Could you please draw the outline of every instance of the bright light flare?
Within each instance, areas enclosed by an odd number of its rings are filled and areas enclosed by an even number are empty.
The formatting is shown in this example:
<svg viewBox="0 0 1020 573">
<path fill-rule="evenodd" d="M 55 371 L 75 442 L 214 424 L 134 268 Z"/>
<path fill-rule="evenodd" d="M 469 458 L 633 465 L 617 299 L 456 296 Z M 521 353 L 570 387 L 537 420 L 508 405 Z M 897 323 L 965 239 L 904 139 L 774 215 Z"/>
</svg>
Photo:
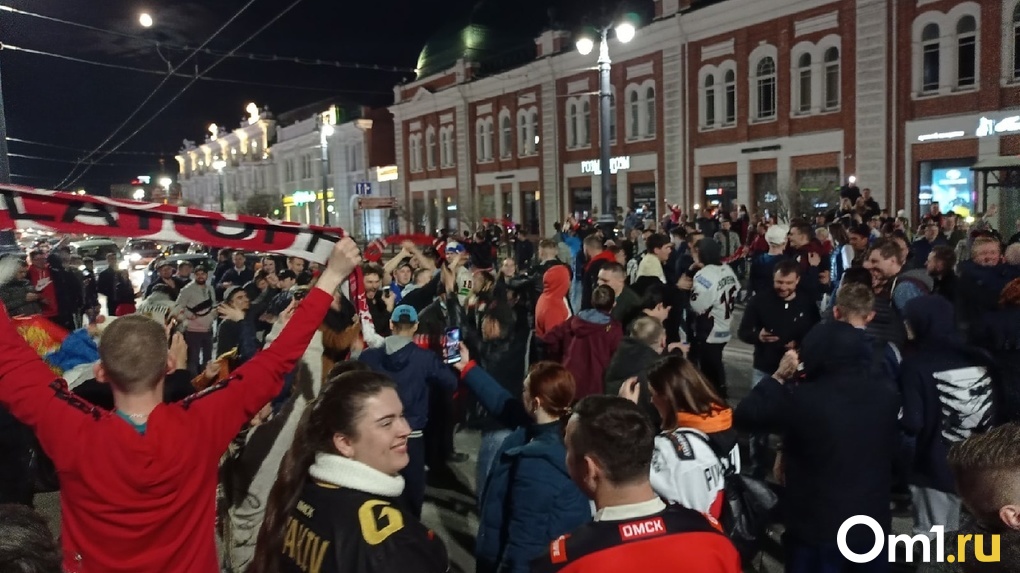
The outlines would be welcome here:
<svg viewBox="0 0 1020 573">
<path fill-rule="evenodd" d="M 635 37 L 636 31 L 635 27 L 631 24 L 626 22 L 620 24 L 615 28 L 616 38 L 623 43 L 628 43 Z"/>
<path fill-rule="evenodd" d="M 594 47 L 594 42 L 591 38 L 583 37 L 578 39 L 576 43 L 576 47 L 581 55 L 589 55 L 592 51 Z"/>
<path fill-rule="evenodd" d="M 139 16 L 139 23 L 142 27 L 147 28 L 152 27 L 154 23 L 153 19 L 151 15 L 147 13 L 141 13 Z"/>
</svg>

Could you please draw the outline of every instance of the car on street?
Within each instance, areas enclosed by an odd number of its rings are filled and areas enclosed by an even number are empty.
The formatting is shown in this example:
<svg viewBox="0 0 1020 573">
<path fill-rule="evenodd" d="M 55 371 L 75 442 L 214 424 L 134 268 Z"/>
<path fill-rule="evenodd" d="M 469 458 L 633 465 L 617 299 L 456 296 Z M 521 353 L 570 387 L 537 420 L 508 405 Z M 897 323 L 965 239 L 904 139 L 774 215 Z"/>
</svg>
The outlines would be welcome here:
<svg viewBox="0 0 1020 573">
<path fill-rule="evenodd" d="M 106 238 L 95 238 L 71 243 L 69 244 L 73 254 L 76 254 L 82 258 L 91 258 L 94 262 L 94 268 L 97 273 L 102 271 L 107 268 L 106 258 L 108 254 L 115 254 L 119 260 L 121 257 L 121 250 L 117 243 L 110 239 Z M 122 270 L 127 268 L 126 264 L 120 260 L 119 267 Z"/>
<path fill-rule="evenodd" d="M 165 253 L 165 246 L 156 241 L 145 239 L 129 239 L 125 244 L 122 252 L 124 260 L 128 261 L 131 270 L 137 269 L 145 267 L 155 259 Z"/>
</svg>

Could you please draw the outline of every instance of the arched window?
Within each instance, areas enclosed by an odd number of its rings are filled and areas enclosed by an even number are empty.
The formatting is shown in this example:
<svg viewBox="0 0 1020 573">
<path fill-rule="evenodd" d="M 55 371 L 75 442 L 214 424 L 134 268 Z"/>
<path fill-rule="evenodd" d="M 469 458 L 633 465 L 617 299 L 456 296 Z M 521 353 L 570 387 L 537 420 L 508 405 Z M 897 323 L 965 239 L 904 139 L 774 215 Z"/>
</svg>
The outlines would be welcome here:
<svg viewBox="0 0 1020 573">
<path fill-rule="evenodd" d="M 571 101 L 568 105 L 568 114 L 567 118 L 568 136 L 567 144 L 568 148 L 574 148 L 578 146 L 578 133 L 577 131 L 578 115 L 577 103 Z"/>
<path fill-rule="evenodd" d="M 812 71 L 811 69 L 812 61 L 810 53 L 804 53 L 799 57 L 798 62 L 797 76 L 798 80 L 797 89 L 797 113 L 801 114 L 805 114 L 810 112 L 812 101 Z"/>
<path fill-rule="evenodd" d="M 1014 10 L 1012 19 L 1013 27 L 1013 76 L 1014 80 L 1020 80 L 1020 4 L 1017 4 Z"/>
<path fill-rule="evenodd" d="M 591 144 L 591 109 L 590 102 L 586 99 L 582 104 L 581 123 L 580 130 L 581 136 L 580 141 L 581 145 L 587 146 Z"/>
<path fill-rule="evenodd" d="M 654 86 L 648 86 L 645 91 L 646 122 L 645 135 L 651 137 L 655 136 L 656 130 L 657 116 L 656 112 L 655 91 Z"/>
<path fill-rule="evenodd" d="M 490 117 L 485 120 L 485 156 L 486 160 L 492 160 L 493 156 L 493 119 Z"/>
<path fill-rule="evenodd" d="M 758 61 L 756 68 L 756 80 L 757 98 L 756 119 L 762 120 L 774 118 L 776 114 L 776 66 L 775 61 L 771 56 L 766 56 Z"/>
<path fill-rule="evenodd" d="M 486 160 L 485 151 L 485 145 L 484 141 L 485 135 L 485 124 L 484 120 L 478 120 L 476 127 L 476 161 L 480 162 Z"/>
<path fill-rule="evenodd" d="M 533 108 L 529 114 L 529 126 L 530 124 L 529 140 L 531 142 L 531 149 L 533 154 L 537 152 L 540 141 L 538 118 L 538 111 Z"/>
<path fill-rule="evenodd" d="M 508 113 L 504 114 L 501 114 L 501 148 L 500 152 L 502 158 L 509 158 L 512 154 L 512 123 Z"/>
<path fill-rule="evenodd" d="M 446 166 L 452 166 L 456 164 L 454 141 L 454 137 L 453 126 L 448 126 L 446 132 Z"/>
<path fill-rule="evenodd" d="M 835 47 L 829 47 L 824 54 L 824 86 L 823 109 L 827 111 L 837 109 L 840 104 L 840 72 L 839 49 Z"/>
<path fill-rule="evenodd" d="M 715 87 L 715 79 L 713 75 L 709 74 L 704 78 L 704 98 L 703 103 L 704 115 L 704 127 L 713 127 L 715 124 L 715 105 L 716 100 Z"/>
<path fill-rule="evenodd" d="M 636 90 L 632 90 L 629 95 L 630 117 L 630 139 L 638 139 L 640 132 L 640 105 L 638 92 Z"/>
<path fill-rule="evenodd" d="M 727 70 L 724 76 L 725 113 L 724 120 L 724 124 L 731 125 L 735 123 L 736 115 L 736 91 L 735 72 L 732 70 Z"/>
<path fill-rule="evenodd" d="M 527 133 L 527 114 L 523 110 L 518 112 L 517 118 L 518 148 L 518 156 L 525 156 L 529 154 L 530 145 L 529 145 Z"/>
<path fill-rule="evenodd" d="M 436 136 L 433 128 L 429 127 L 426 133 L 426 155 L 427 167 L 433 170 L 436 166 L 436 148 Z"/>
<path fill-rule="evenodd" d="M 932 92 L 938 90 L 940 81 L 940 47 L 939 37 L 940 31 L 938 25 L 934 23 L 930 23 L 923 28 L 922 35 L 922 73 L 921 92 Z"/>
<path fill-rule="evenodd" d="M 970 87 L 976 84 L 976 19 L 970 15 L 965 15 L 957 23 L 957 87 Z"/>
<path fill-rule="evenodd" d="M 448 147 L 449 135 L 446 128 L 440 128 L 439 135 L 439 144 L 440 166 L 444 167 L 449 164 Z"/>
<path fill-rule="evenodd" d="M 610 120 L 609 129 L 610 140 L 615 142 L 617 138 L 617 117 L 616 94 L 615 89 L 613 89 L 610 96 L 609 103 Z"/>
</svg>

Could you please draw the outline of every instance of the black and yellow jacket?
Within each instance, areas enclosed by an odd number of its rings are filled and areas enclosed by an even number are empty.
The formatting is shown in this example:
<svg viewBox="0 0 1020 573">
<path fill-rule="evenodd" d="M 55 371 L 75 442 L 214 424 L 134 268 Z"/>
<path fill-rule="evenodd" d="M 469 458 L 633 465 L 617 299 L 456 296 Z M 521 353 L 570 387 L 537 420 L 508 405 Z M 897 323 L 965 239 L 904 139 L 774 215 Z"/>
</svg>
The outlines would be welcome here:
<svg viewBox="0 0 1020 573">
<path fill-rule="evenodd" d="M 387 572 L 414 573 L 445 573 L 448 569 L 448 557 L 442 541 L 411 515 L 398 506 L 397 499 L 403 489 L 403 478 L 386 475 L 358 462 L 336 455 L 318 454 L 301 497 L 286 526 L 280 573 L 380 573 Z"/>
</svg>

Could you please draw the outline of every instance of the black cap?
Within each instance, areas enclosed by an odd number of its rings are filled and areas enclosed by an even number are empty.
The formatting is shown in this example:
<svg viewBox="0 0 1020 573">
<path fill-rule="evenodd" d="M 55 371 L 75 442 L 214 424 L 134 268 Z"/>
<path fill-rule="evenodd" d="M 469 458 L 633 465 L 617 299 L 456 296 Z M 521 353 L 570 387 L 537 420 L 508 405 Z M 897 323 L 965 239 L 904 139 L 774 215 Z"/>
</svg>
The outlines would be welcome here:
<svg viewBox="0 0 1020 573">
<path fill-rule="evenodd" d="M 282 269 L 277 271 L 277 275 L 278 279 L 283 280 L 288 279 L 297 280 L 297 274 L 293 271 L 289 269 Z"/>
<path fill-rule="evenodd" d="M 209 271 L 207 266 L 203 263 L 198 263 L 200 264 L 195 265 L 193 269 L 193 272 L 204 272 L 208 273 Z"/>
</svg>

